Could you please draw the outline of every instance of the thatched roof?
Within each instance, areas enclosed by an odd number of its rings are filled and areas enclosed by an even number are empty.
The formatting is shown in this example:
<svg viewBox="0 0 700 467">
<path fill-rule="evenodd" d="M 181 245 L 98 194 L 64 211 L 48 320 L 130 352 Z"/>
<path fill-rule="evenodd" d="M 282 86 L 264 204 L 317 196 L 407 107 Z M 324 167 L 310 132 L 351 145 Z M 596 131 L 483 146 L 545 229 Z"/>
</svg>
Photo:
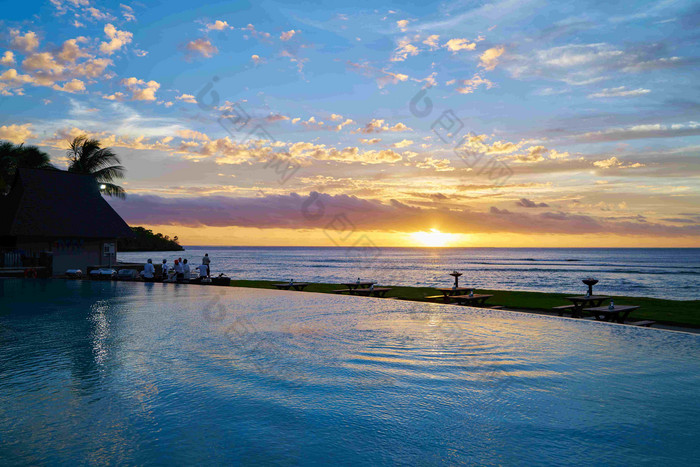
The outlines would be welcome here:
<svg viewBox="0 0 700 467">
<path fill-rule="evenodd" d="M 97 238 L 132 237 L 133 233 L 127 224 L 105 200 L 100 193 L 98 185 L 92 176 L 48 169 L 19 169 L 10 193 L 0 200 L 0 236 L 74 237 Z"/>
</svg>

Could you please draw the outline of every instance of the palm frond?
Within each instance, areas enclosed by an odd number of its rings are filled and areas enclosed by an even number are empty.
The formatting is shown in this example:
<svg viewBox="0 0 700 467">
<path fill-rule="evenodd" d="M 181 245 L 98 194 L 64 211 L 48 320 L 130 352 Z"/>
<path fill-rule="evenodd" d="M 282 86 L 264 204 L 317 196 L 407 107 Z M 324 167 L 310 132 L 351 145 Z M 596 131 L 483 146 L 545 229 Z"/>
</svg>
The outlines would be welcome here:
<svg viewBox="0 0 700 467">
<path fill-rule="evenodd" d="M 92 172 L 93 177 L 98 181 L 103 182 L 111 182 L 117 179 L 124 178 L 125 168 L 122 166 L 108 166 L 110 167 L 105 167 L 94 172 Z"/>
<path fill-rule="evenodd" d="M 126 194 L 125 190 L 121 187 L 117 185 L 110 183 L 102 183 L 106 187 L 101 190 L 104 195 L 116 197 L 122 199 L 126 199 Z"/>
</svg>

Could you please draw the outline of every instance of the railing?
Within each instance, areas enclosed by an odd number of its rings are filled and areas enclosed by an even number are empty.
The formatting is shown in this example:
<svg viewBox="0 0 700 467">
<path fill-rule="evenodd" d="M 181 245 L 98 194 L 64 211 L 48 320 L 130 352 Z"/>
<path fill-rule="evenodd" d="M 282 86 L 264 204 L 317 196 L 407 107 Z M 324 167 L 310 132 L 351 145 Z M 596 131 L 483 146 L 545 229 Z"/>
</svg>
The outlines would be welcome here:
<svg viewBox="0 0 700 467">
<path fill-rule="evenodd" d="M 0 268 L 17 268 L 40 267 L 47 268 L 48 271 L 51 271 L 53 260 L 51 253 L 41 252 L 37 252 L 29 250 L 19 249 L 0 249 Z"/>
<path fill-rule="evenodd" d="M 22 259 L 21 254 L 17 251 L 5 251 L 0 256 L 0 267 L 22 267 Z"/>
</svg>

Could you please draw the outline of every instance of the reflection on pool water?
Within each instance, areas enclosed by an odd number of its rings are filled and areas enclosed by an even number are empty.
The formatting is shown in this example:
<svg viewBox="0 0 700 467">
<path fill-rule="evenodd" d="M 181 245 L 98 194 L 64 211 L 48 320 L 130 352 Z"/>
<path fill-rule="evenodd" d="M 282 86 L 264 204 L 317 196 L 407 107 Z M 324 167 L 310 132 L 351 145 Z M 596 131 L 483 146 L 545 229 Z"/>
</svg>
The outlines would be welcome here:
<svg viewBox="0 0 700 467">
<path fill-rule="evenodd" d="M 543 316 L 389 300 L 248 289 L 136 283 L 0 280 L 0 463 L 225 463 L 458 464 L 687 464 L 698 459 L 700 360 L 700 336 L 695 335 Z"/>
</svg>

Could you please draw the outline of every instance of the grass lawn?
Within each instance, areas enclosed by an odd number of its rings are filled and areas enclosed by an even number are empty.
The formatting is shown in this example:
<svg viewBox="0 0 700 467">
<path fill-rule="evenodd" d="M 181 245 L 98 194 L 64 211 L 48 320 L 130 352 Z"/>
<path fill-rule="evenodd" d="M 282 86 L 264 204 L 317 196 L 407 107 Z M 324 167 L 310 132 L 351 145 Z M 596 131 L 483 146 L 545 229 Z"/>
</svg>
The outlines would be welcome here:
<svg viewBox="0 0 700 467">
<path fill-rule="evenodd" d="M 639 305 L 640 309 L 633 312 L 630 316 L 630 320 L 652 320 L 668 324 L 683 326 L 700 327 L 700 300 L 688 301 L 677 301 L 638 297 L 614 296 L 615 305 Z M 564 297 L 572 295 L 568 294 L 491 290 L 477 289 L 474 293 L 484 293 L 494 295 L 488 302 L 489 306 L 500 305 L 506 308 L 527 311 L 551 311 L 554 306 L 571 304 Z M 387 294 L 387 298 L 393 297 L 404 300 L 425 301 L 425 297 L 440 294 L 434 288 L 426 287 L 413 287 L 391 286 L 392 290 Z M 232 280 L 231 285 L 237 287 L 245 287 L 275 289 L 271 281 Z M 313 283 L 305 288 L 305 292 L 331 293 L 333 290 L 345 288 L 338 284 Z"/>
</svg>

